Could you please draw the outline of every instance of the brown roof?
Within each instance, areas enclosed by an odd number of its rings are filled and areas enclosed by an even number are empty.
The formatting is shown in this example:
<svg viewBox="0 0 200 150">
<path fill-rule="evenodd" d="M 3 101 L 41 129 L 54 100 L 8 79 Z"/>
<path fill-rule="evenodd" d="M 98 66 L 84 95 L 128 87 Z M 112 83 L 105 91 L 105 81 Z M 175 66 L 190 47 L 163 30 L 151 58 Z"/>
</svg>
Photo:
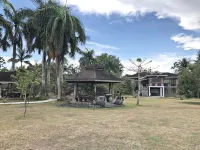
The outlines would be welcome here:
<svg viewBox="0 0 200 150">
<path fill-rule="evenodd" d="M 145 77 L 143 78 L 148 77 L 156 76 L 157 78 L 157 76 L 172 77 L 176 78 L 179 76 L 177 74 L 166 72 L 155 72 L 153 73 L 141 72 L 140 77 Z M 132 75 L 127 75 L 127 77 L 132 78 L 138 78 L 138 74 L 137 73 Z"/>
<path fill-rule="evenodd" d="M 117 77 L 107 73 L 103 71 L 103 68 L 97 65 L 90 65 L 86 67 L 85 68 L 85 69 L 79 73 L 76 74 L 70 78 L 69 77 L 66 81 L 70 83 L 78 82 L 87 83 L 118 83 L 123 81 L 121 79 Z"/>
<path fill-rule="evenodd" d="M 12 77 L 10 77 L 16 73 L 14 72 L 0 72 L 0 82 L 11 82 L 9 83 L 13 82 Z"/>
</svg>

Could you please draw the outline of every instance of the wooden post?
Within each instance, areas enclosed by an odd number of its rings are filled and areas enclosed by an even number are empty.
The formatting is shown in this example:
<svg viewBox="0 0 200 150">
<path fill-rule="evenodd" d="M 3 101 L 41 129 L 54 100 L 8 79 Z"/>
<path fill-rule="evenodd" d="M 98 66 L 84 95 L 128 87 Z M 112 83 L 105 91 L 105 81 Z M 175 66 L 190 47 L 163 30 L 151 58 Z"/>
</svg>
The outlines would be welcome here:
<svg viewBox="0 0 200 150">
<path fill-rule="evenodd" d="M 94 82 L 94 95 L 96 99 L 96 84 Z"/>
<path fill-rule="evenodd" d="M 109 94 L 111 94 L 111 83 L 109 83 Z"/>
<path fill-rule="evenodd" d="M 2 84 L 0 84 L 0 99 L 2 96 Z"/>
<path fill-rule="evenodd" d="M 77 90 L 77 83 L 74 83 L 74 100 L 76 100 Z"/>
<path fill-rule="evenodd" d="M 115 98 L 114 95 L 114 84 L 112 82 L 112 94 L 113 100 Z"/>
</svg>

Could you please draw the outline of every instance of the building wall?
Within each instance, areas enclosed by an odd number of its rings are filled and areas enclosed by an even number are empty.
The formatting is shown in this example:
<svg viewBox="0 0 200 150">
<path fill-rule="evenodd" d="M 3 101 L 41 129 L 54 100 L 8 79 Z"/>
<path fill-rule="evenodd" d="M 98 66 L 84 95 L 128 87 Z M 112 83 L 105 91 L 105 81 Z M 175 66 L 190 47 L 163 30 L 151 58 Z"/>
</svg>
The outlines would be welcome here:
<svg viewBox="0 0 200 150">
<path fill-rule="evenodd" d="M 148 85 L 146 85 L 144 86 L 143 84 L 142 88 L 141 95 L 147 97 L 148 95 L 148 86 L 164 86 L 165 96 L 166 97 L 175 97 L 177 94 L 177 89 L 178 81 L 177 77 L 160 77 L 156 79 L 152 77 L 150 78 L 148 78 Z"/>
</svg>

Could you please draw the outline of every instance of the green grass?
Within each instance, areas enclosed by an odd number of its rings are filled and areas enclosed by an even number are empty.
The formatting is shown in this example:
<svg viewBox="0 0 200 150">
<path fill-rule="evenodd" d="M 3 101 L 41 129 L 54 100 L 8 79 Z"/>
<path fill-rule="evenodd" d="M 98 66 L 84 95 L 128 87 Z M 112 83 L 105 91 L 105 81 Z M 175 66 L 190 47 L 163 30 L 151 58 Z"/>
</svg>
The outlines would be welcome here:
<svg viewBox="0 0 200 150">
<path fill-rule="evenodd" d="M 56 102 L 41 104 L 29 104 L 28 111 L 28 115 L 25 119 L 23 116 L 23 105 L 6 105 L 0 106 L 0 149 L 21 149 L 54 150 L 67 149 L 71 150 L 84 149 L 90 150 L 113 149 L 113 150 L 120 149 L 152 150 L 150 149 L 158 150 L 162 149 L 167 150 L 175 150 L 179 149 L 184 150 L 192 149 L 196 150 L 200 149 L 200 132 L 199 128 L 200 118 L 200 105 L 198 105 L 200 100 L 192 99 L 188 100 L 168 99 L 152 99 L 150 98 L 141 100 L 140 106 L 136 106 L 136 99 L 130 98 L 125 100 L 125 107 L 115 108 L 106 108 L 100 109 L 60 107 L 56 105 L 61 102 Z"/>
</svg>

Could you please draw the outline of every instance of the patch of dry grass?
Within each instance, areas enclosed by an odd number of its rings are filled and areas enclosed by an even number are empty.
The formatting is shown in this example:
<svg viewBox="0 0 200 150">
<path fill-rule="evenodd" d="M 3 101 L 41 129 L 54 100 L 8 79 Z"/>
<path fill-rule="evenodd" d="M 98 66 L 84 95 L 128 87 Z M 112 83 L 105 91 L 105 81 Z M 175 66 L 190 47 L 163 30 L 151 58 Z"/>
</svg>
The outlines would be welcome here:
<svg viewBox="0 0 200 150">
<path fill-rule="evenodd" d="M 101 109 L 85 109 L 77 108 L 59 107 L 54 103 L 29 105 L 28 110 L 28 117 L 24 118 L 23 115 L 23 105 L 10 105 L 0 106 L 0 149 L 4 150 L 6 149 L 19 150 L 23 149 L 42 150 L 55 150 L 70 149 L 78 150 L 89 149 L 93 150 L 104 149 L 128 149 L 149 150 L 153 149 L 158 150 L 164 149 L 169 150 L 185 149 L 200 150 L 200 100 L 186 100 L 182 101 L 173 99 L 143 99 L 141 102 L 141 106 L 135 106 L 136 100 L 130 98 L 125 103 L 126 107 L 121 108 Z"/>
</svg>

